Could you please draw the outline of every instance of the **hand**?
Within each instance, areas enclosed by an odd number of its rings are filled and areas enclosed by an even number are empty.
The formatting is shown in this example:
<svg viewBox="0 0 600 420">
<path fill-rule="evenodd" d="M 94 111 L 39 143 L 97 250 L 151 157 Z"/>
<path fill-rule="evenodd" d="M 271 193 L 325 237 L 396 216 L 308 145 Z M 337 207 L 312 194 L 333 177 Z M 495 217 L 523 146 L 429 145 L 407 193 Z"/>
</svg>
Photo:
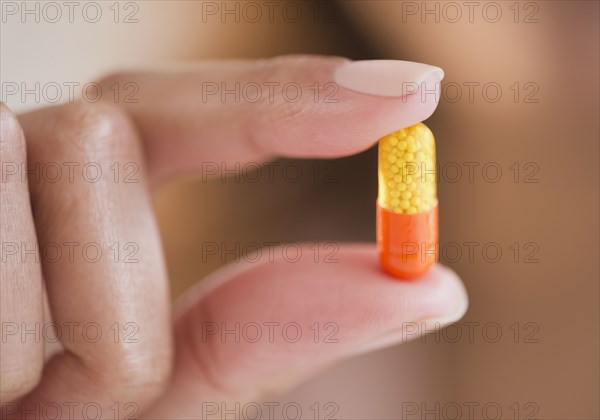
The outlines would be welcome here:
<svg viewBox="0 0 600 420">
<path fill-rule="evenodd" d="M 430 117 L 437 104 L 433 96 L 384 97 L 359 93 L 343 87 L 336 94 L 337 103 L 327 103 L 305 94 L 298 102 L 286 101 L 277 87 L 273 100 L 249 101 L 222 100 L 221 95 L 205 95 L 203 82 L 253 83 L 294 82 L 302 86 L 325 88 L 345 59 L 322 57 L 284 57 L 270 60 L 208 62 L 171 72 L 118 74 L 102 81 L 103 86 L 136 82 L 139 102 L 119 105 L 103 103 L 79 103 L 44 108 L 15 118 L 4 105 L 1 112 L 2 182 L 1 362 L 3 418 L 40 418 L 36 410 L 60 410 L 60 418 L 94 417 L 97 410 L 101 417 L 197 418 L 203 415 L 203 402 L 258 401 L 269 393 L 280 392 L 339 359 L 417 337 L 423 329 L 458 320 L 466 310 L 467 300 L 463 285 L 454 273 L 439 264 L 417 282 L 399 282 L 381 272 L 374 244 L 341 245 L 334 264 L 304 259 L 294 264 L 282 260 L 235 264 L 214 273 L 186 294 L 171 314 L 165 265 L 149 192 L 161 181 L 200 170 L 203 161 L 240 163 L 262 161 L 278 156 L 305 158 L 330 158 L 351 155 L 371 147 L 381 136 Z M 255 343 L 228 339 L 214 330 L 237 323 L 265 325 L 262 338 Z M 273 340 L 265 336 L 271 323 L 296 323 L 303 334 L 297 341 L 283 340 L 276 326 Z M 30 175 L 28 184 L 21 177 L 25 161 L 31 170 L 61 165 L 64 174 L 57 180 Z M 109 166 L 117 163 L 119 168 L 131 162 L 139 169 L 135 182 L 116 182 Z M 313 325 L 330 323 L 335 330 L 334 340 L 315 339 Z M 136 263 L 123 263 L 124 244 L 137 244 Z M 58 350 L 48 340 L 50 321 L 62 333 Z M 114 245 L 119 243 L 120 259 L 114 259 Z M 101 249 L 103 256 L 95 262 L 95 249 Z M 36 325 L 41 334 L 24 334 L 24 329 L 35 331 Z M 95 181 L 97 165 L 104 175 Z M 84 244 L 96 244 L 82 253 Z M 135 340 L 124 338 L 135 331 Z M 82 334 L 81 327 L 94 325 Z M 68 164 L 75 170 L 68 177 Z"/>
</svg>

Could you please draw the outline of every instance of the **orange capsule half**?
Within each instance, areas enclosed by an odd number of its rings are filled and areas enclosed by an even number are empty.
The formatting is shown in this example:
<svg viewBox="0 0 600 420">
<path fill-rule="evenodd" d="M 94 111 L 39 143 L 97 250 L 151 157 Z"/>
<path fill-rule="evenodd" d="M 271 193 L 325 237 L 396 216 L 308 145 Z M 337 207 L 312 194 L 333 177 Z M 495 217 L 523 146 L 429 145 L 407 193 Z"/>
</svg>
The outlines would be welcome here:
<svg viewBox="0 0 600 420">
<path fill-rule="evenodd" d="M 436 178 L 435 141 L 432 133 L 424 124 L 420 123 L 386 136 L 379 141 L 379 161 L 378 168 L 379 186 L 377 204 L 377 241 L 381 264 L 384 270 L 396 278 L 407 280 L 415 279 L 425 274 L 438 259 L 439 248 L 438 241 L 438 203 L 436 191 Z"/>
</svg>

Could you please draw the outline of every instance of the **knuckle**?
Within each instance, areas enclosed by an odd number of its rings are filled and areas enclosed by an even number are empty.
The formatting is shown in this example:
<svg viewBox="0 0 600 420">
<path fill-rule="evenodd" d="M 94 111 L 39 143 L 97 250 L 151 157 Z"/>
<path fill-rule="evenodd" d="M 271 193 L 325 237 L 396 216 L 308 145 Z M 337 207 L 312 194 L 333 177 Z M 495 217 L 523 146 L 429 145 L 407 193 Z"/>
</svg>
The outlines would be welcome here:
<svg viewBox="0 0 600 420">
<path fill-rule="evenodd" d="M 37 386 L 41 379 L 42 373 L 42 363 L 36 362 L 31 362 L 14 368 L 9 371 L 3 371 L 0 391 L 1 396 L 0 400 L 4 403 L 16 400 L 32 391 Z"/>
<path fill-rule="evenodd" d="M 25 152 L 25 142 L 23 132 L 16 116 L 4 103 L 0 103 L 0 151 L 5 152 L 11 151 L 17 154 L 16 158 L 20 160 L 24 160 Z"/>
<path fill-rule="evenodd" d="M 126 73 L 118 72 L 111 72 L 102 77 L 98 82 L 103 91 L 109 86 L 123 82 L 123 81 L 126 77 Z"/>
<path fill-rule="evenodd" d="M 139 102 L 138 93 L 141 94 L 144 92 L 140 92 L 140 81 L 144 81 L 144 76 L 141 74 L 133 72 L 112 72 L 114 73 L 109 73 L 100 79 L 97 83 L 101 92 L 106 92 L 106 95 L 102 95 L 100 99 L 102 103 L 123 104 L 134 104 Z"/>
<path fill-rule="evenodd" d="M 114 353 L 108 362 L 102 365 L 102 369 L 97 370 L 100 382 L 104 387 L 116 390 L 121 396 L 134 395 L 139 394 L 140 390 L 151 397 L 160 395 L 166 388 L 171 376 L 171 359 L 169 355 L 162 353 L 157 353 L 154 351 L 124 350 L 115 356 Z M 106 366 L 110 366 L 110 369 L 105 369 Z"/>
<path fill-rule="evenodd" d="M 58 108 L 54 124 L 54 134 L 53 139 L 58 153 L 72 155 L 76 153 L 80 159 L 103 159 L 113 156 L 120 156 L 125 151 L 130 151 L 132 147 L 138 147 L 135 129 L 132 123 L 124 112 L 118 106 L 103 103 L 93 104 L 81 102 L 64 105 Z"/>
</svg>

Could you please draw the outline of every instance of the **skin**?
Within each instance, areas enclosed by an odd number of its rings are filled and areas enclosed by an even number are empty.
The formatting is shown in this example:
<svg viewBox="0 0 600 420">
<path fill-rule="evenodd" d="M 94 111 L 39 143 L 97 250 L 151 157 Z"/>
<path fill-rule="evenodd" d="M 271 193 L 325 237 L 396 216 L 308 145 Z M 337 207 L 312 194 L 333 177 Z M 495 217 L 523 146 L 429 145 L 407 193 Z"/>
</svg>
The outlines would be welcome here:
<svg viewBox="0 0 600 420">
<path fill-rule="evenodd" d="M 202 102 L 201 81 L 294 81 L 304 86 L 331 81 L 334 69 L 347 60 L 339 57 L 296 57 L 254 61 L 207 62 L 166 73 L 117 74 L 105 78 L 101 84 L 136 81 L 140 89 L 137 104 L 77 103 L 44 108 L 17 117 L 2 105 L 2 162 L 28 162 L 29 167 L 57 162 L 98 163 L 105 169 L 113 162 L 134 162 L 140 169 L 135 183 L 116 182 L 108 176 L 93 184 L 77 176 L 73 183 L 63 176 L 59 181 L 3 179 L 1 194 L 3 241 L 25 243 L 28 249 L 50 243 L 138 243 L 137 264 L 119 264 L 108 258 L 92 264 L 76 253 L 73 261 L 63 258 L 53 264 L 46 258 L 9 259 L 1 265 L 2 322 L 99 324 L 106 334 L 93 343 L 77 335 L 71 340 L 63 336 L 59 347 L 41 340 L 13 338 L 1 342 L 1 396 L 4 418 L 36 417 L 22 408 L 37 404 L 73 405 L 73 413 L 63 408 L 63 418 L 81 418 L 84 404 L 95 401 L 105 418 L 114 418 L 113 404 L 134 402 L 138 418 L 197 418 L 202 415 L 202 402 L 251 402 L 279 393 L 337 360 L 418 337 L 418 333 L 407 334 L 407 323 L 439 327 L 459 319 L 467 309 L 467 298 L 463 285 L 455 274 L 439 264 L 417 282 L 397 282 L 380 270 L 374 243 L 341 245 L 335 265 L 305 259 L 294 265 L 282 259 L 235 264 L 216 272 L 188 292 L 174 309 L 170 308 L 165 265 L 150 198 L 152 189 L 164 181 L 199 172 L 203 160 L 234 162 L 266 161 L 276 156 L 301 157 L 341 157 L 364 151 L 385 134 L 430 117 L 438 103 L 420 100 L 418 96 L 399 99 L 374 97 L 340 89 L 337 105 L 305 100 L 293 104 L 276 98 L 275 103 L 223 103 L 217 95 Z M 297 322 L 305 332 L 315 323 L 334 322 L 339 328 L 335 343 L 316 342 L 306 333 L 295 343 L 282 340 L 238 343 L 202 333 L 202 326 L 226 323 L 275 322 Z M 137 344 L 115 339 L 107 327 L 134 323 L 138 327 Z"/>
</svg>

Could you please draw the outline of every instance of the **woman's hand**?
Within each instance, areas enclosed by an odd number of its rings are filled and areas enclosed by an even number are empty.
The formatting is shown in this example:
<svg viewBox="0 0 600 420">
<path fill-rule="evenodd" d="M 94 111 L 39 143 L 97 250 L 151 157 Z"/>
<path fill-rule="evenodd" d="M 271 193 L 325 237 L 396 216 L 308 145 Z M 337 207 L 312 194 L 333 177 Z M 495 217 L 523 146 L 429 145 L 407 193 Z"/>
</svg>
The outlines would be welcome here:
<svg viewBox="0 0 600 420">
<path fill-rule="evenodd" d="M 371 147 L 382 135 L 429 118 L 437 105 L 436 95 L 407 94 L 377 95 L 378 69 L 356 72 L 346 67 L 342 78 L 338 70 L 349 61 L 333 57 L 284 57 L 269 60 L 207 62 L 166 72 L 118 74 L 100 82 L 104 87 L 134 83 L 137 103 L 77 103 L 46 108 L 16 117 L 4 106 L 1 112 L 2 187 L 1 196 L 2 263 L 1 268 L 1 396 L 4 418 L 39 418 L 45 408 L 52 417 L 59 407 L 61 418 L 103 417 L 206 418 L 208 403 L 260 401 L 268 393 L 280 392 L 336 360 L 406 340 L 462 317 L 467 307 L 466 293 L 455 273 L 438 265 L 416 282 L 397 282 L 380 271 L 375 244 L 342 245 L 333 264 L 306 258 L 294 264 L 281 259 L 235 264 L 212 274 L 184 297 L 172 315 L 166 272 L 150 196 L 151 187 L 166 179 L 201 171 L 203 162 L 243 163 L 269 160 L 274 157 L 329 158 L 351 155 Z M 398 81 L 435 89 L 442 75 L 434 67 L 397 63 Z M 251 326 L 252 340 L 241 339 L 229 331 Z M 58 179 L 39 173 L 59 165 L 63 172 Z M 288 82 L 302 87 L 302 96 L 282 90 Z M 240 82 L 241 97 L 223 92 L 236 86 Z M 125 181 L 124 172 L 133 168 L 135 175 Z M 294 330 L 281 331 L 289 323 Z"/>
</svg>

